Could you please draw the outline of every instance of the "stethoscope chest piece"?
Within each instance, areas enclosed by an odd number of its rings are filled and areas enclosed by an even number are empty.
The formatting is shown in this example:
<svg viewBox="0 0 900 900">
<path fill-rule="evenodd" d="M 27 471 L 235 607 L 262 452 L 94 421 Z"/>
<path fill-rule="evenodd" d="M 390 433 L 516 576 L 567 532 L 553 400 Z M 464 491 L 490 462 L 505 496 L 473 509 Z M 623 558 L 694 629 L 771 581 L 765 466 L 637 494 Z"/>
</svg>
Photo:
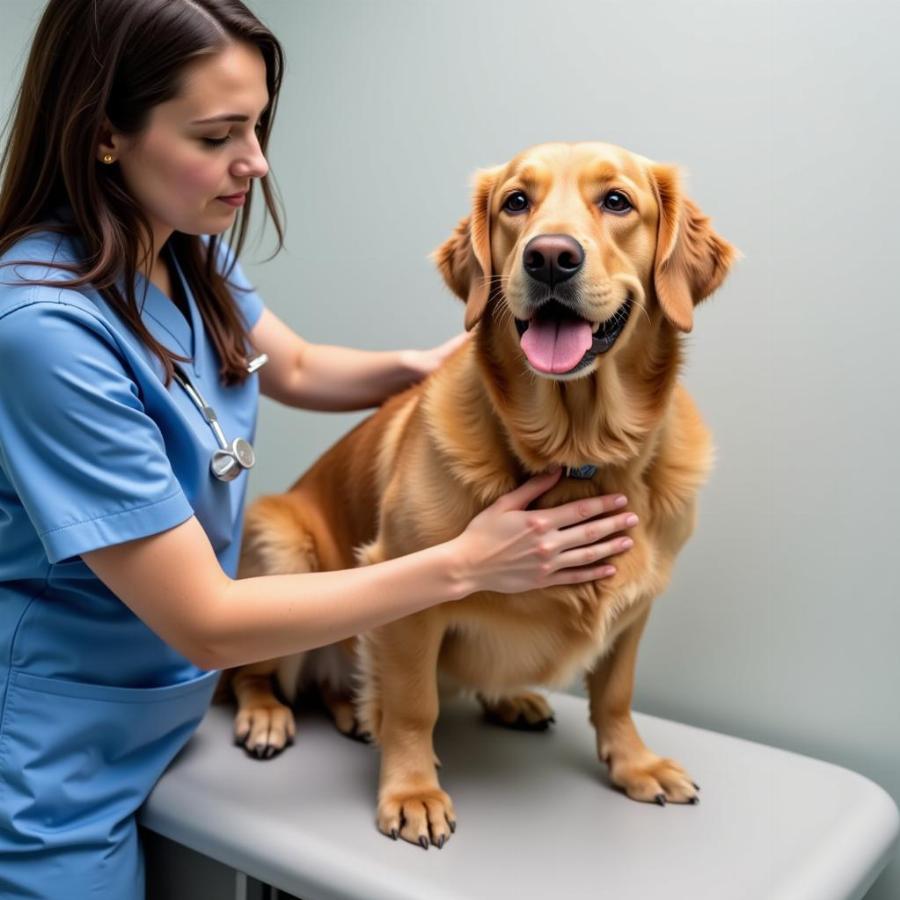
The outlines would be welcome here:
<svg viewBox="0 0 900 900">
<path fill-rule="evenodd" d="M 210 464 L 210 470 L 214 477 L 223 482 L 229 482 L 235 479 L 242 471 L 252 468 L 255 463 L 255 453 L 252 446 L 245 438 L 237 437 L 230 444 L 225 437 L 214 410 L 190 381 L 181 366 L 174 364 L 174 374 L 176 379 L 202 414 L 214 433 L 219 448 L 213 452 Z"/>
<path fill-rule="evenodd" d="M 249 442 L 239 437 L 232 441 L 230 447 L 217 449 L 212 456 L 210 469 L 215 477 L 223 481 L 230 481 L 237 477 L 243 470 L 252 468 L 255 463 L 255 454 L 253 448 Z"/>
</svg>

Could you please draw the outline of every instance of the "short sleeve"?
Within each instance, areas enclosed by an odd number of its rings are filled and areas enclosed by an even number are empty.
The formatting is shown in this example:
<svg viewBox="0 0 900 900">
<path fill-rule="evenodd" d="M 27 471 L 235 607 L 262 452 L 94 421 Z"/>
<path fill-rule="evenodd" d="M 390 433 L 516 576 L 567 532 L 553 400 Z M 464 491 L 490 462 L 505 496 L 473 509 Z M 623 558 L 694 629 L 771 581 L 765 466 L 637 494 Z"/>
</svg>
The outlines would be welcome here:
<svg viewBox="0 0 900 900">
<path fill-rule="evenodd" d="M 173 472 L 158 424 L 145 412 L 137 384 L 113 335 L 101 317 L 74 303 L 37 300 L 0 316 L 0 461 L 40 539 L 51 564 L 91 550 L 164 531 L 188 519 L 194 513 Z M 54 298 L 64 299 L 67 291 L 52 291 Z"/>
<path fill-rule="evenodd" d="M 218 269 L 225 277 L 232 296 L 242 314 L 247 326 L 248 332 L 255 325 L 261 316 L 264 309 L 263 301 L 247 278 L 240 262 L 235 262 L 234 267 L 229 274 L 229 267 L 234 256 L 232 248 L 224 241 L 220 239 L 218 246 Z"/>
</svg>

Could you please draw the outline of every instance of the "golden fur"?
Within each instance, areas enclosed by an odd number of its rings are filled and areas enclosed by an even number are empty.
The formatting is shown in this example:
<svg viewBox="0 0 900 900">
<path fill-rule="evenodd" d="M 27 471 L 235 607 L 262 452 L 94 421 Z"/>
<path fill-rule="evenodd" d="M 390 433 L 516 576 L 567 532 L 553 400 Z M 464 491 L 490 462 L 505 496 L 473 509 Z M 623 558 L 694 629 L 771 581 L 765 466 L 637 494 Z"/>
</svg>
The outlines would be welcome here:
<svg viewBox="0 0 900 900">
<path fill-rule="evenodd" d="M 449 287 L 466 301 L 466 327 L 477 332 L 431 377 L 390 400 L 320 458 L 287 493 L 259 499 L 248 511 L 240 575 L 334 569 L 389 559 L 456 537 L 483 507 L 551 464 L 598 466 L 593 480 L 563 479 L 535 505 L 540 508 L 591 495 L 622 492 L 640 519 L 631 549 L 615 558 L 616 574 L 606 580 L 505 595 L 482 592 L 389 624 L 344 645 L 357 660 L 362 683 L 353 708 L 346 676 L 315 671 L 310 655 L 246 667 L 232 676 L 239 703 L 237 732 L 268 752 L 282 748 L 294 729 L 290 713 L 273 695 L 269 676 L 278 673 L 289 701 L 302 674 L 324 683 L 326 699 L 342 732 L 370 734 L 383 749 L 377 824 L 382 831 L 414 842 L 443 844 L 454 824 L 453 804 L 438 784 L 431 735 L 438 713 L 437 676 L 474 691 L 490 716 L 506 724 L 545 727 L 552 713 L 544 699 L 523 689 L 529 685 L 563 686 L 585 672 L 599 758 L 609 765 L 611 780 L 638 801 L 695 802 L 697 791 L 682 767 L 647 750 L 634 727 L 630 712 L 637 646 L 654 598 L 667 587 L 676 555 L 695 527 L 695 496 L 713 464 L 711 438 L 679 377 L 683 333 L 692 329 L 694 306 L 720 286 L 736 252 L 712 230 L 708 220 L 681 191 L 677 170 L 607 144 L 546 144 L 527 150 L 505 165 L 477 173 L 471 213 L 433 256 Z M 633 312 L 616 344 L 574 377 L 543 377 L 526 363 L 512 317 L 526 318 L 527 282 L 521 252 L 529 239 L 540 234 L 571 234 L 585 249 L 579 297 L 581 315 L 595 325 L 611 317 L 627 296 L 635 302 Z M 627 192 L 635 210 L 622 217 L 603 210 L 596 201 L 612 188 Z M 527 193 L 531 205 L 526 215 L 507 215 L 500 206 L 513 188 Z"/>
</svg>

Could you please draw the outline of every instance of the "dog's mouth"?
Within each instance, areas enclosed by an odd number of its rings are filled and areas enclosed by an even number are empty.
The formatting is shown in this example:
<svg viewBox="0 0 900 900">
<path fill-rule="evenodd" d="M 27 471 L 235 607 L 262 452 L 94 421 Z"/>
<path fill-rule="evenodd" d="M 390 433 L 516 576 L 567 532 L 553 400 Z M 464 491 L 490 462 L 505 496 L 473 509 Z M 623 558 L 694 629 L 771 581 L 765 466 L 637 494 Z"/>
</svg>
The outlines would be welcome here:
<svg viewBox="0 0 900 900">
<path fill-rule="evenodd" d="M 592 324 L 554 299 L 544 302 L 530 320 L 515 319 L 521 348 L 532 367 L 542 373 L 559 375 L 572 373 L 586 366 L 597 356 L 609 351 L 623 331 L 629 318 L 633 303 L 630 295 L 617 310 L 594 330 Z"/>
</svg>

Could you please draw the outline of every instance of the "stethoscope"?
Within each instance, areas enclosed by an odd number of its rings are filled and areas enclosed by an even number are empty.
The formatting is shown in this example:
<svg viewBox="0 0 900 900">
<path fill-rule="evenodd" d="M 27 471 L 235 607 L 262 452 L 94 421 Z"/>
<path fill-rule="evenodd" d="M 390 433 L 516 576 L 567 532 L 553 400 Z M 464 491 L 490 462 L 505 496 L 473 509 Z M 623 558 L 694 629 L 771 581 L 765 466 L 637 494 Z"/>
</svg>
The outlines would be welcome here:
<svg viewBox="0 0 900 900">
<path fill-rule="evenodd" d="M 230 444 L 226 438 L 213 408 L 205 400 L 196 387 L 192 384 L 183 368 L 177 363 L 173 363 L 175 378 L 186 392 L 212 429 L 219 447 L 212 455 L 210 466 L 212 474 L 222 482 L 231 482 L 244 470 L 252 468 L 255 463 L 255 455 L 252 445 L 245 438 L 237 437 Z M 248 361 L 247 372 L 252 374 L 268 361 L 268 356 L 264 353 Z"/>
</svg>

